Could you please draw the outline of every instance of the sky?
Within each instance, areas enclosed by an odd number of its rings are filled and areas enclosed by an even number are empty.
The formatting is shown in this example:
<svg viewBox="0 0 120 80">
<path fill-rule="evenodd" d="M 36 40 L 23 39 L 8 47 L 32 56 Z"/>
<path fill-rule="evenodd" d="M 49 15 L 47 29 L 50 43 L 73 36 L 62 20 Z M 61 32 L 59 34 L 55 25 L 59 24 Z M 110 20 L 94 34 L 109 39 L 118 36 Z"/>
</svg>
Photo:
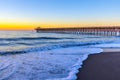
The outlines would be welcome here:
<svg viewBox="0 0 120 80">
<path fill-rule="evenodd" d="M 41 28 L 60 27 L 77 27 L 96 26 L 119 26 L 120 24 L 120 0 L 0 0 L 0 29 L 3 30 L 31 30 L 38 26 L 43 27 Z"/>
</svg>

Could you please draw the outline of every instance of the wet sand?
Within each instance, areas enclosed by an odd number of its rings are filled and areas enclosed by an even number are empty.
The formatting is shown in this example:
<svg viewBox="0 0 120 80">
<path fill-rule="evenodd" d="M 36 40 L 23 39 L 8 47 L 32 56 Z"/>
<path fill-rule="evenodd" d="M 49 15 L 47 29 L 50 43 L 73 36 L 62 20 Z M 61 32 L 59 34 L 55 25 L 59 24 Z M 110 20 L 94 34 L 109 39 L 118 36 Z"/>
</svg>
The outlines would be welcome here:
<svg viewBox="0 0 120 80">
<path fill-rule="evenodd" d="M 118 50 L 114 52 L 112 51 L 113 52 L 109 52 L 105 50 L 105 51 L 99 54 L 95 54 L 89 55 L 88 59 L 84 61 L 81 69 L 79 69 L 79 73 L 76 75 L 78 76 L 77 80 L 120 80 L 120 52 L 118 52 Z"/>
</svg>

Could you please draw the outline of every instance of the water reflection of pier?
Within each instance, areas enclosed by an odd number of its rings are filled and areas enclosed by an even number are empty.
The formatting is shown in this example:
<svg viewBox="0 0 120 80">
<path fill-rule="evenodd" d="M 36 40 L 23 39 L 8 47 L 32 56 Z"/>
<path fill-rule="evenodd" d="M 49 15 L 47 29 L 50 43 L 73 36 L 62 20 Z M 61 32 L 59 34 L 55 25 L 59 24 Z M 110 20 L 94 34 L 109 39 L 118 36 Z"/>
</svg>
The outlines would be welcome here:
<svg viewBox="0 0 120 80">
<path fill-rule="evenodd" d="M 88 27 L 74 28 L 39 28 L 41 27 L 36 28 L 36 31 L 39 32 L 56 32 L 59 33 L 57 32 L 64 33 L 73 33 L 86 34 L 100 35 L 111 36 L 120 36 L 120 27 L 116 26 L 112 27 Z"/>
</svg>

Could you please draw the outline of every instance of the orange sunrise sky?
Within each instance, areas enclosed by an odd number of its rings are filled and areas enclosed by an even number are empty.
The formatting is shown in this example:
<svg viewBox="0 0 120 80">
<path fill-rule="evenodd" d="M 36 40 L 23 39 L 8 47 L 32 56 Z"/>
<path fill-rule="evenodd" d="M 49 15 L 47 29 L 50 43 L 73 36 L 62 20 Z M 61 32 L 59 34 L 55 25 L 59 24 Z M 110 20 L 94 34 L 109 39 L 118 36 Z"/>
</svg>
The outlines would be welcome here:
<svg viewBox="0 0 120 80">
<path fill-rule="evenodd" d="M 0 30 L 35 30 L 33 29 L 39 26 L 43 28 L 49 28 L 56 27 L 54 28 L 65 27 L 75 27 L 100 26 L 120 26 L 120 12 L 119 8 L 120 8 L 119 2 L 120 2 L 119 0 L 0 0 Z"/>
</svg>

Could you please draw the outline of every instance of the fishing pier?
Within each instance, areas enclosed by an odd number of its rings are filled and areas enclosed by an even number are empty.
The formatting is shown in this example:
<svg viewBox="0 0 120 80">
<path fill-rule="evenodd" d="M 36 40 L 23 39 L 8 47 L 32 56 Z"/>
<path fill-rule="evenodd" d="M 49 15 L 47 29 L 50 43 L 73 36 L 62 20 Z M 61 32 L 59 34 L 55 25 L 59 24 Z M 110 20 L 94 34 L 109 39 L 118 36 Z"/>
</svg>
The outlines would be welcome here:
<svg viewBox="0 0 120 80">
<path fill-rule="evenodd" d="M 72 28 L 43 28 L 37 27 L 35 30 L 38 32 L 48 32 L 61 33 L 72 33 L 85 34 L 101 35 L 108 36 L 120 36 L 120 26 L 111 26 L 109 27 L 86 27 Z"/>
</svg>

